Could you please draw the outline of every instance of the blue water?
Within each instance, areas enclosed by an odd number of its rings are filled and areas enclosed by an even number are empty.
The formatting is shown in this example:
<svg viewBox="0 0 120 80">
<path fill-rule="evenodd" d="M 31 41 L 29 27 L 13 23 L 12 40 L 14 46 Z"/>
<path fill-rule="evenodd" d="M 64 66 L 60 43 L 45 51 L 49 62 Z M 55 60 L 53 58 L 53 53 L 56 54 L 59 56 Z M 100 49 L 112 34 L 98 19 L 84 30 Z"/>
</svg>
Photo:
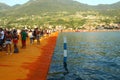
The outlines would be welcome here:
<svg viewBox="0 0 120 80">
<path fill-rule="evenodd" d="M 56 47 L 54 51 L 54 53 L 48 75 L 48 80 L 120 80 L 120 32 L 80 32 L 76 33 L 70 32 L 72 33 L 60 33 L 58 37 Z M 65 75 L 65 70 L 63 66 L 63 37 L 66 37 L 67 39 L 67 48 L 68 52 L 67 63 L 67 67 L 69 71 L 69 73 Z"/>
</svg>

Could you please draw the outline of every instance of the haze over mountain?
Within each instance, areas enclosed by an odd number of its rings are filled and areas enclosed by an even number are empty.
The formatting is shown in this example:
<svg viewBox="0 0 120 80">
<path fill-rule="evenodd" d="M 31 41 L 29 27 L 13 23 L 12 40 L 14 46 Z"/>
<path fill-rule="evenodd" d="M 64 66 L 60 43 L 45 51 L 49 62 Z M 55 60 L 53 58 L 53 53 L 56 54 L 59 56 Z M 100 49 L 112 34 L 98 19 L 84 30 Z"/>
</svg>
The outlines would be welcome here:
<svg viewBox="0 0 120 80">
<path fill-rule="evenodd" d="M 22 5 L 19 5 L 11 7 L 7 5 L 3 4 L 0 4 L 0 11 L 7 10 L 3 12 L 3 14 L 8 15 L 17 15 L 15 16 L 20 15 L 27 15 L 40 14 L 44 12 L 58 12 L 65 11 L 70 12 L 83 11 L 92 10 L 96 10 L 100 11 L 103 10 L 101 11 L 119 10 L 120 4 L 120 2 L 114 3 L 115 4 L 105 5 L 101 4 L 96 6 L 93 6 L 81 3 L 76 1 L 70 0 L 31 0 L 26 3 Z"/>
<path fill-rule="evenodd" d="M 0 11 L 5 10 L 10 8 L 10 6 L 6 4 L 2 3 L 0 3 Z"/>
</svg>

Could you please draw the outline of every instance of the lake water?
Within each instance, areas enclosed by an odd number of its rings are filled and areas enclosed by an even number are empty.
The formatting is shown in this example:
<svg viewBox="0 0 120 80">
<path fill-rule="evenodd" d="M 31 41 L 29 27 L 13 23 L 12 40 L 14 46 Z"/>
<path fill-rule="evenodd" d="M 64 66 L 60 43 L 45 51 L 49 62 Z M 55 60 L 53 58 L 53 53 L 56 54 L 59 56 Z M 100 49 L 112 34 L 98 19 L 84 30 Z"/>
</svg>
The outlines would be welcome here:
<svg viewBox="0 0 120 80">
<path fill-rule="evenodd" d="M 50 80 L 120 80 L 120 32 L 78 32 L 74 33 L 72 32 L 70 33 L 60 33 L 58 37 L 56 47 L 53 54 L 52 61 L 49 71 L 47 79 Z M 69 73 L 68 74 L 64 74 L 65 72 L 63 65 L 63 37 L 66 36 L 67 40 L 67 47 L 68 52 L 67 63 L 67 67 L 69 71 Z"/>
</svg>

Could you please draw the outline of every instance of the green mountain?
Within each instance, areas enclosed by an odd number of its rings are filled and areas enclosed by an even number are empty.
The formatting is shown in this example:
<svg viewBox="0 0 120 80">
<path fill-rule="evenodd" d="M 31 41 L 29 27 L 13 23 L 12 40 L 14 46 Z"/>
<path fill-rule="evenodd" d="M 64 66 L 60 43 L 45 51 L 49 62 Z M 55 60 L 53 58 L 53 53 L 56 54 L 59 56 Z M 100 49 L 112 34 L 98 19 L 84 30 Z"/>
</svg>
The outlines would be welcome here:
<svg viewBox="0 0 120 80">
<path fill-rule="evenodd" d="M 20 15 L 29 15 L 38 14 L 42 14 L 44 12 L 58 12 L 63 11 L 74 12 L 82 10 L 88 10 L 89 7 L 91 7 L 85 4 L 82 4 L 76 1 L 70 0 L 31 0 L 25 4 L 14 8 L 10 10 L 5 12 L 6 13 L 8 13 L 5 15 L 17 15 L 15 16 Z"/>
<path fill-rule="evenodd" d="M 0 11 L 1 11 L 5 10 L 10 9 L 10 6 L 7 5 L 3 3 L 0 3 Z"/>
<path fill-rule="evenodd" d="M 21 6 L 20 4 L 17 4 L 13 6 L 11 7 L 14 8 Z"/>
<path fill-rule="evenodd" d="M 116 2 L 118 3 L 111 4 L 107 5 L 109 4 L 101 4 L 94 7 L 95 8 L 98 10 L 108 10 L 113 9 L 111 10 L 115 9 L 113 10 L 118 9 L 120 8 L 120 2 Z"/>
<path fill-rule="evenodd" d="M 85 4 L 72 0 L 29 0 L 28 2 L 22 5 L 17 5 L 10 7 L 9 6 L 5 8 L 1 7 L 0 10 L 0 25 L 6 27 L 6 26 L 10 28 L 11 27 L 18 27 L 20 28 L 24 26 L 29 26 L 33 27 L 35 25 L 43 26 L 44 28 L 45 24 L 47 27 L 48 23 L 50 25 L 56 26 L 54 25 L 63 25 L 67 27 L 67 28 L 71 27 L 75 29 L 76 27 L 81 28 L 81 26 L 85 24 L 89 26 L 89 25 L 93 26 L 97 26 L 97 24 L 103 24 L 101 23 L 108 24 L 112 22 L 119 23 L 120 21 L 120 2 L 119 2 L 112 4 L 107 5 L 109 4 L 104 5 L 102 4 L 95 6 L 93 6 Z M 87 30 L 89 28 L 88 26 Z M 82 27 L 85 28 L 87 27 Z"/>
<path fill-rule="evenodd" d="M 106 4 L 103 5 L 103 4 L 95 6 L 93 6 L 77 2 L 78 1 L 70 0 L 31 0 L 26 3 L 22 5 L 18 5 L 14 6 L 11 8 L 10 7 L 6 5 L 6 8 L 4 4 L 3 6 L 5 7 L 0 7 L 0 11 L 1 10 L 7 9 L 6 11 L 2 12 L 2 14 L 9 16 L 9 15 L 16 16 L 31 15 L 38 15 L 42 14 L 46 12 L 60 12 L 64 11 L 66 12 L 70 12 L 75 13 L 73 12 L 81 11 L 94 10 L 100 12 L 102 14 L 108 15 L 111 11 L 113 13 L 115 11 L 119 12 L 120 2 L 118 2 L 113 4 L 107 5 L 109 4 L 104 5 Z M 8 8 L 9 8 L 11 9 L 8 10 Z"/>
<path fill-rule="evenodd" d="M 11 7 L 3 3 L 0 3 L 0 16 L 5 16 L 6 14 L 2 12 L 8 10 L 11 8 Z"/>
<path fill-rule="evenodd" d="M 112 4 L 108 5 L 104 5 L 102 4 L 94 7 L 95 11 L 96 10 L 101 14 L 111 16 L 120 16 L 120 0 L 119 2 Z"/>
</svg>

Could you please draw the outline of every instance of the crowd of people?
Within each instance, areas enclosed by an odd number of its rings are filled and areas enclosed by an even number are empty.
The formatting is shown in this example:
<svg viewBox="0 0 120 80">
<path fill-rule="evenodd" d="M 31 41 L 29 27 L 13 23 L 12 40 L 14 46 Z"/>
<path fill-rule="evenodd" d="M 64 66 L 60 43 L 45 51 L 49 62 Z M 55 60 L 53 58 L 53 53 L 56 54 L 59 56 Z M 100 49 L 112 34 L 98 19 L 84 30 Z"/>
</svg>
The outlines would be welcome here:
<svg viewBox="0 0 120 80">
<path fill-rule="evenodd" d="M 34 40 L 36 40 L 38 45 L 40 45 L 40 38 L 44 35 L 52 33 L 51 32 L 51 31 L 39 29 L 40 28 L 36 28 L 32 30 L 33 29 L 24 29 L 20 30 L 14 29 L 9 30 L 0 28 L 0 51 L 5 50 L 6 52 L 6 54 L 18 53 L 19 52 L 18 43 L 20 39 L 21 41 L 21 47 L 22 49 L 26 48 L 26 42 L 29 37 L 30 41 L 30 44 L 33 44 L 34 42 Z M 12 47 L 13 44 L 13 49 Z"/>
</svg>

